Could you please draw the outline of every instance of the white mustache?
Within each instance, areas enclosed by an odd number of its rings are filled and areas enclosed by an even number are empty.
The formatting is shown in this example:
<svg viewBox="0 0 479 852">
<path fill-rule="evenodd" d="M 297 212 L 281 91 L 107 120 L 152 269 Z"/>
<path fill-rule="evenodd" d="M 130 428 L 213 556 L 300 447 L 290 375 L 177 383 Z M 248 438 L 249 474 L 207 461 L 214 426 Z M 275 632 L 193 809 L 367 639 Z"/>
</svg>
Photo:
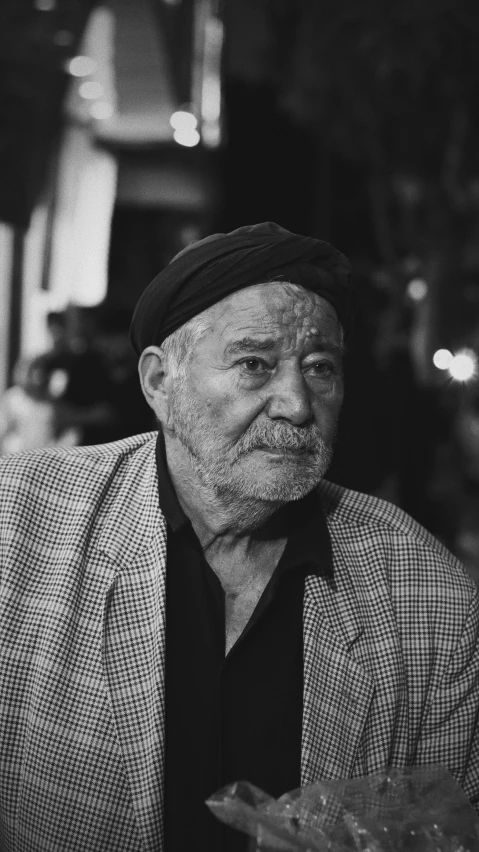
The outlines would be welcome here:
<svg viewBox="0 0 479 852">
<path fill-rule="evenodd" d="M 267 449 L 309 453 L 314 453 L 324 448 L 324 443 L 319 430 L 316 426 L 309 426 L 299 431 L 292 428 L 281 422 L 258 425 L 249 430 L 237 443 L 237 456 L 250 452 L 255 449 Z"/>
</svg>

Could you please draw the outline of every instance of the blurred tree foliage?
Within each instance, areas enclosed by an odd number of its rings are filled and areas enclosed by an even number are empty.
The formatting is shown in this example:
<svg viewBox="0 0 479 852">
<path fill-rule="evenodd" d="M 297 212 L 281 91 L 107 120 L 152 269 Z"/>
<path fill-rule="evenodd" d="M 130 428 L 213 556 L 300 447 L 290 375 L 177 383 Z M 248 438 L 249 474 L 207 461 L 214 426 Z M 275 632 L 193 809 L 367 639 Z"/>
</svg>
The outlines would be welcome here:
<svg viewBox="0 0 479 852">
<path fill-rule="evenodd" d="M 453 548 L 465 505 L 460 492 L 464 466 L 459 467 L 451 435 L 460 398 L 468 412 L 467 388 L 450 382 L 444 374 L 433 367 L 431 355 L 436 347 L 479 346 L 479 0 L 225 0 L 225 19 L 230 33 L 227 72 L 251 89 L 271 90 L 284 113 L 314 134 L 325 175 L 317 205 L 329 205 L 331 238 L 351 255 L 360 301 L 359 319 L 346 374 L 346 391 L 335 461 L 328 476 L 344 485 L 383 496 L 396 502 Z M 413 277 L 427 282 L 427 297 L 415 303 L 406 287 Z"/>
<path fill-rule="evenodd" d="M 430 323 L 445 344 L 459 290 L 467 279 L 471 300 L 476 302 L 479 288 L 469 285 L 479 279 L 478 225 L 479 203 L 479 7 L 476 0 L 275 0 L 254 0 L 257 12 L 268 23 L 262 43 L 256 34 L 254 43 L 262 61 L 248 53 L 249 66 L 268 76 L 284 109 L 302 123 L 314 126 L 324 145 L 346 160 L 357 165 L 366 173 L 367 197 L 377 253 L 391 281 L 391 293 L 402 299 L 405 283 L 414 273 L 427 277 L 436 322 Z M 250 0 L 238 0 L 244 10 L 251 6 Z"/>
</svg>

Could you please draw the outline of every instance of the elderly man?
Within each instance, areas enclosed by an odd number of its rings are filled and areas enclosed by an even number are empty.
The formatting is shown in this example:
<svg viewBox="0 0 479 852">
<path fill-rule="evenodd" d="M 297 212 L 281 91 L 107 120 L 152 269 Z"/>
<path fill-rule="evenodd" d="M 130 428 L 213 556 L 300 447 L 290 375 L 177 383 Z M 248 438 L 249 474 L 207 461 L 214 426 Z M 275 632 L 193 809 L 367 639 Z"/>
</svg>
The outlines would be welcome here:
<svg viewBox="0 0 479 852">
<path fill-rule="evenodd" d="M 159 431 L 103 446 L 39 452 L 2 461 L 0 485 L 1 582 L 0 643 L 0 847 L 3 852 L 141 852 L 243 849 L 243 837 L 213 820 L 204 802 L 220 785 L 245 778 L 275 796 L 315 779 L 360 776 L 391 766 L 444 763 L 457 778 L 473 804 L 479 803 L 478 712 L 479 708 L 478 615 L 476 587 L 449 553 L 406 515 L 390 504 L 325 482 L 343 395 L 342 357 L 352 312 L 347 259 L 329 245 L 267 223 L 209 237 L 179 254 L 143 293 L 133 319 L 131 334 L 145 396 L 159 420 Z"/>
</svg>

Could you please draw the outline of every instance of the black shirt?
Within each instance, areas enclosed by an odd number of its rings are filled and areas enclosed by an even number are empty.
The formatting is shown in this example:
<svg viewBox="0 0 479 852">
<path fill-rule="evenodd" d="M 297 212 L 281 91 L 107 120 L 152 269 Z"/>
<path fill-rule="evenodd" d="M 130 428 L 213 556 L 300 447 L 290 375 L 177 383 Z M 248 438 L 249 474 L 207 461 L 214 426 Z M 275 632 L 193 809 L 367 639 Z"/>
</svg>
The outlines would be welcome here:
<svg viewBox="0 0 479 852">
<path fill-rule="evenodd" d="M 330 561 L 329 536 L 317 496 L 313 494 L 288 506 L 289 533 L 285 550 L 244 631 L 225 658 L 225 597 L 220 581 L 208 563 L 189 519 L 183 513 L 168 472 L 163 437 L 158 433 L 157 456 L 160 507 L 167 520 L 166 643 L 165 852 L 193 852 L 196 848 L 213 852 L 242 852 L 247 849 L 248 837 L 219 823 L 204 803 L 220 786 L 245 779 L 275 797 L 300 786 L 303 685 L 303 652 L 302 619 L 304 578 Z"/>
</svg>

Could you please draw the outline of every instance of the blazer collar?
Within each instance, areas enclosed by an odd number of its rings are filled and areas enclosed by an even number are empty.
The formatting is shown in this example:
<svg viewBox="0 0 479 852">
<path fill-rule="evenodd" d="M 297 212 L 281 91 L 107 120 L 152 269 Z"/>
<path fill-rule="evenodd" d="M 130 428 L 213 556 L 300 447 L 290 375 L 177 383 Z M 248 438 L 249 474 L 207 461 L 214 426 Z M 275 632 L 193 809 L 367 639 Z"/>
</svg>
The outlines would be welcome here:
<svg viewBox="0 0 479 852">
<path fill-rule="evenodd" d="M 117 567 L 117 571 L 123 571 L 138 557 L 150 548 L 160 547 L 166 542 L 166 522 L 159 506 L 158 485 L 155 456 L 156 432 L 147 442 L 129 454 L 122 458 L 110 483 L 110 489 L 105 493 L 104 507 L 97 523 L 98 532 L 94 545 L 100 551 Z"/>
<path fill-rule="evenodd" d="M 112 578 L 104 601 L 102 640 L 102 663 L 117 737 L 122 753 L 134 810 L 145 852 L 157 852 L 162 834 L 165 711 L 164 692 L 165 660 L 166 525 L 159 508 L 154 438 L 122 460 L 123 470 L 118 470 L 105 497 L 105 507 L 94 547 L 98 570 L 102 570 Z"/>
<path fill-rule="evenodd" d="M 302 785 L 319 779 L 349 777 L 353 769 L 361 737 L 374 694 L 374 684 L 370 675 L 354 657 L 354 650 L 364 631 L 364 625 L 360 616 L 355 592 L 350 579 L 350 567 L 343 560 L 339 551 L 335 556 L 333 572 L 307 577 L 305 588 L 303 618 L 304 658 L 303 719 L 301 770 Z"/>
</svg>

